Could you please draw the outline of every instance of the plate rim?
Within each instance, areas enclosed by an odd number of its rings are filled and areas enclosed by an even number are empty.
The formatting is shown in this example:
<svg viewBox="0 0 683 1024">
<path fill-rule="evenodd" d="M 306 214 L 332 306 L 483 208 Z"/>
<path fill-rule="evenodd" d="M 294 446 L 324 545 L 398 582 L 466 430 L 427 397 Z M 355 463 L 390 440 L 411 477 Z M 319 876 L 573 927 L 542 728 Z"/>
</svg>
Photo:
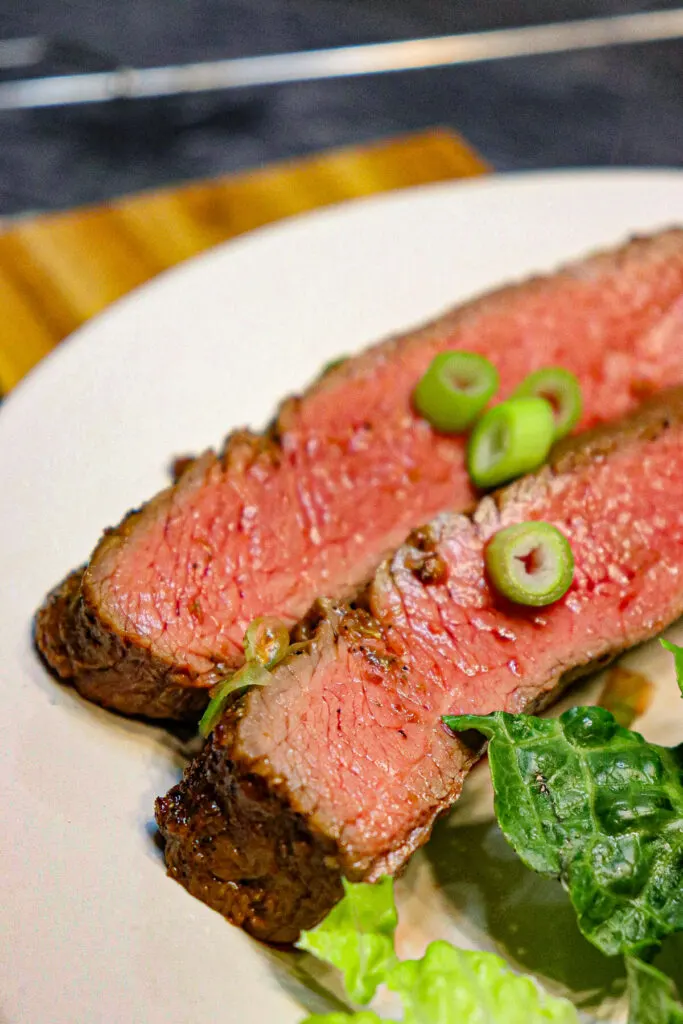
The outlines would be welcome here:
<svg viewBox="0 0 683 1024">
<path fill-rule="evenodd" d="M 305 230 L 311 225 L 333 225 L 335 221 L 349 214 L 362 213 L 369 208 L 402 205 L 416 199 L 425 201 L 465 189 L 477 193 L 525 190 L 538 185 L 552 185 L 560 188 L 580 182 L 601 185 L 610 178 L 635 185 L 642 182 L 683 183 L 683 168 L 669 167 L 609 167 L 553 168 L 546 170 L 525 170 L 481 175 L 413 185 L 363 196 L 344 198 L 324 206 L 300 212 L 260 226 L 218 243 L 162 270 L 158 274 L 134 287 L 75 328 L 42 357 L 1 400 L 0 419 L 17 394 L 45 372 L 68 344 L 69 348 L 82 344 L 92 330 L 98 332 L 100 323 L 118 315 L 147 297 L 178 282 L 205 272 L 205 268 L 223 259 L 225 252 L 245 251 L 272 238 Z"/>
</svg>

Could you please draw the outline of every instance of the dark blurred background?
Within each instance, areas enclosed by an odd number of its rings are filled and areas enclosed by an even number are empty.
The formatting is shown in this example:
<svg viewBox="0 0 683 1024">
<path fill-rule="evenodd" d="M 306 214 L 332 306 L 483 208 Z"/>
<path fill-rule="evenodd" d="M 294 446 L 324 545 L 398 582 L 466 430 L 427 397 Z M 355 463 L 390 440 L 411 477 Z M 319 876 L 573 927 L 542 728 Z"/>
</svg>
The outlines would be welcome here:
<svg viewBox="0 0 683 1024">
<path fill-rule="evenodd" d="M 683 163 L 683 41 L 520 59 L 479 65 L 140 103 L 0 114 L 0 215 L 68 207 L 155 186 L 260 166 L 275 160 L 435 125 L 457 128 L 498 170 L 581 165 L 678 165 Z M 469 4 L 452 0 L 113 0 L 0 0 L 0 39 L 39 34 L 86 45 L 99 53 L 102 67 L 119 62 L 142 65 L 313 48 L 676 7 L 680 3 L 603 0 L 487 0 Z"/>
</svg>

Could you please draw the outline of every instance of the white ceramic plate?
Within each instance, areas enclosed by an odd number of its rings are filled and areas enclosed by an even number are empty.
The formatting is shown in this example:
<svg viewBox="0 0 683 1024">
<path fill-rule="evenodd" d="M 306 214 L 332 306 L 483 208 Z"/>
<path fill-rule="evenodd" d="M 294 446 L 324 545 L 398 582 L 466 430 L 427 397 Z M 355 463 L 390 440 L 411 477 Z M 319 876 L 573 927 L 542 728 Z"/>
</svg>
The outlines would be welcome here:
<svg viewBox="0 0 683 1024">
<path fill-rule="evenodd" d="M 88 555 L 102 528 L 163 485 L 170 455 L 218 443 L 230 426 L 263 423 L 281 395 L 302 387 L 324 361 L 411 324 L 472 293 L 638 232 L 683 221 L 683 175 L 673 172 L 589 172 L 550 174 L 442 185 L 349 204 L 256 233 L 175 270 L 120 303 L 81 331 L 40 366 L 0 409 L 0 880 L 0 1018 L 10 1024 L 195 1024 L 199 1020 L 229 1024 L 294 1024 L 303 1017 L 299 996 L 311 1005 L 311 994 L 290 978 L 285 961 L 269 955 L 166 877 L 152 828 L 152 800 L 177 780 L 182 761 L 181 745 L 158 728 L 127 722 L 92 707 L 49 677 L 31 650 L 31 618 L 47 589 Z M 562 893 L 520 870 L 489 824 L 484 800 L 473 823 L 466 805 L 445 825 L 402 882 L 405 950 L 439 934 L 505 951 L 513 960 L 575 990 L 597 989 L 612 975 L 586 944 L 577 951 Z M 683 723 L 666 655 L 651 647 L 632 656 L 663 684 L 641 727 L 664 743 L 681 738 Z M 537 962 L 530 937 L 552 952 L 548 963 Z M 481 773 L 470 788 L 485 787 Z"/>
</svg>

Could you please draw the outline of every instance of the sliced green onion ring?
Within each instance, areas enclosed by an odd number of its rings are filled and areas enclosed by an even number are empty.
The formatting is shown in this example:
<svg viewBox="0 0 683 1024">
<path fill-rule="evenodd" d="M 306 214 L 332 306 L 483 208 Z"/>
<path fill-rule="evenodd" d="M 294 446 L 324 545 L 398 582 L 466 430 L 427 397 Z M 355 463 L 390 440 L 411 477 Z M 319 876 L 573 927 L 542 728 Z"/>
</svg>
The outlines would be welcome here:
<svg viewBox="0 0 683 1024">
<path fill-rule="evenodd" d="M 555 426 L 552 408 L 548 402 L 541 398 L 530 397 L 511 399 L 501 403 L 484 414 L 476 425 L 471 435 L 468 450 L 468 470 L 473 483 L 480 488 L 490 488 L 500 485 L 537 468 L 546 460 L 554 438 Z"/>
<path fill-rule="evenodd" d="M 222 716 L 229 702 L 230 695 L 249 686 L 264 686 L 270 682 L 270 675 L 266 668 L 258 662 L 247 662 L 244 666 L 228 678 L 218 683 L 211 691 L 211 699 L 199 723 L 199 733 L 206 738 L 211 733 Z"/>
<path fill-rule="evenodd" d="M 446 433 L 457 433 L 465 430 L 476 420 L 498 388 L 499 380 L 497 369 L 484 357 L 472 352 L 449 351 L 441 353 L 435 357 L 414 391 L 413 399 L 417 411 L 439 431 Z"/>
<path fill-rule="evenodd" d="M 552 524 L 540 521 L 516 524 L 502 529 L 495 534 L 485 549 L 485 562 L 490 582 L 500 594 L 516 604 L 538 607 L 552 604 L 564 595 L 572 583 L 574 572 L 574 559 L 571 547 L 565 536 Z"/>
<path fill-rule="evenodd" d="M 579 382 L 575 375 L 561 367 L 548 367 L 530 374 L 515 391 L 513 397 L 539 397 L 549 402 L 552 408 L 555 422 L 555 441 L 569 433 L 580 420 L 582 412 L 582 397 Z"/>
<path fill-rule="evenodd" d="M 271 668 L 284 658 L 289 648 L 290 642 L 289 632 L 285 624 L 279 619 L 273 616 L 265 616 L 254 619 L 247 628 L 244 641 L 245 649 L 245 656 L 248 661 L 258 662 L 267 668 Z"/>
</svg>

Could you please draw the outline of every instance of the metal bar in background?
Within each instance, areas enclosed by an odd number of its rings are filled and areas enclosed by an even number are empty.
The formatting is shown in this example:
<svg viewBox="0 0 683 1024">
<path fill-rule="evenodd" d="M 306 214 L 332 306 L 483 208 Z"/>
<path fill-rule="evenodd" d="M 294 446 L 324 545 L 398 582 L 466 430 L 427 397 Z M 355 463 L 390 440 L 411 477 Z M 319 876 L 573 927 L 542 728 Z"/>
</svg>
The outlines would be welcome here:
<svg viewBox="0 0 683 1024">
<path fill-rule="evenodd" d="M 676 39 L 683 38 L 683 8 L 659 12 L 648 12 L 550 24 L 373 44 L 138 69 L 122 68 L 112 71 L 36 78 L 0 84 L 0 110 L 10 110 L 145 98 L 319 80 L 465 64 L 509 58 Z"/>
</svg>

